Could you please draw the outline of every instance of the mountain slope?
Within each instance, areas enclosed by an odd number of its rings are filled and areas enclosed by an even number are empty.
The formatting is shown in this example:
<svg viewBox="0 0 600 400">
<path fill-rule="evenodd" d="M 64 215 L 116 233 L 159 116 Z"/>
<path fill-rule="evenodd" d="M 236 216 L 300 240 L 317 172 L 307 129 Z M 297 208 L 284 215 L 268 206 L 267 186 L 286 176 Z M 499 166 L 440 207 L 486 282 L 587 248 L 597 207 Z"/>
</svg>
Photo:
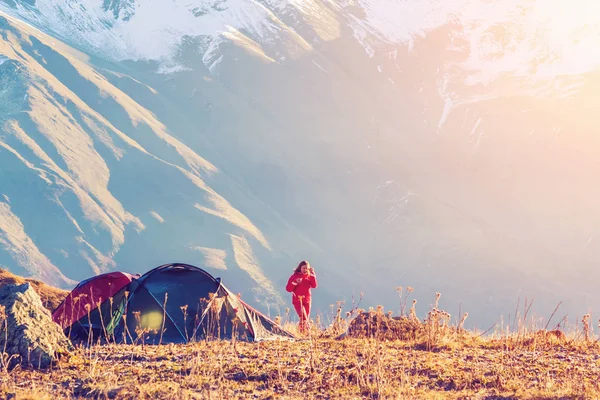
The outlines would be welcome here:
<svg viewBox="0 0 600 400">
<path fill-rule="evenodd" d="M 224 40 L 231 40 L 247 47 L 271 61 L 275 61 L 271 56 L 280 59 L 311 49 L 311 45 L 291 27 L 282 20 L 280 16 L 298 20 L 316 11 L 326 15 L 331 12 L 323 2 L 311 0 L 289 3 L 285 1 L 263 2 L 252 0 L 227 0 L 187 2 L 175 0 L 165 2 L 145 1 L 128 2 L 124 1 L 103 2 L 92 0 L 82 1 L 76 6 L 69 0 L 56 1 L 38 1 L 33 5 L 21 2 L 12 3 L 4 7 L 39 27 L 49 27 L 54 34 L 90 51 L 117 60 L 158 60 L 163 62 L 164 71 L 173 71 L 181 68 L 176 63 L 177 49 L 185 39 L 200 38 L 204 64 L 212 70 L 222 59 L 219 47 Z M 65 24 L 65 20 L 77 22 Z"/>
<path fill-rule="evenodd" d="M 594 96 L 598 83 L 596 56 L 569 52 L 588 48 L 593 41 L 574 21 L 588 21 L 591 27 L 599 26 L 583 5 L 558 27 L 538 2 L 510 2 L 522 12 L 498 9 L 502 2 L 458 1 L 450 2 L 328 1 L 91 1 L 31 2 L 4 1 L 0 66 L 2 122 L 0 160 L 10 173 L 0 177 L 3 225 L 0 264 L 19 265 L 47 280 L 65 285 L 94 273 L 117 268 L 138 273 L 162 262 L 181 261 L 206 265 L 237 285 L 232 290 L 251 294 L 265 306 L 287 302 L 282 289 L 292 267 L 303 257 L 312 260 L 322 282 L 314 303 L 323 312 L 336 300 L 350 300 L 362 290 L 372 303 L 397 304 L 396 285 L 417 287 L 420 305 L 440 290 L 449 305 L 470 304 L 473 324 L 492 324 L 500 313 L 512 312 L 520 297 L 536 297 L 537 312 L 548 314 L 561 299 L 568 314 L 585 313 L 597 299 L 593 282 L 599 249 L 595 239 L 600 218 L 594 205 L 600 197 L 593 180 L 600 149 L 594 126 Z M 167 18 L 163 8 L 172 7 L 175 18 Z M 573 69 L 567 61 L 576 57 L 581 62 Z M 42 34 L 24 21 L 50 34 Z"/>
<path fill-rule="evenodd" d="M 3 129 L 0 138 L 4 173 L 1 186 L 3 194 L 1 236 L 5 251 L 31 274 L 52 283 L 61 284 L 74 282 L 56 269 L 55 264 L 88 265 L 88 271 L 80 267 L 69 271 L 71 276 L 79 280 L 92 273 L 106 272 L 116 266 L 112 259 L 122 246 L 128 231 L 142 232 L 146 227 L 145 223 L 171 225 L 174 230 L 187 228 L 184 223 L 165 220 L 166 213 L 149 205 L 147 199 L 152 186 L 156 187 L 155 200 L 173 205 L 180 201 L 177 196 L 187 196 L 188 218 L 201 218 L 206 226 L 230 226 L 235 238 L 221 237 L 233 247 L 235 252 L 251 257 L 249 246 L 238 247 L 239 239 L 247 244 L 247 238 L 270 250 L 269 242 L 255 225 L 206 183 L 205 179 L 218 171 L 215 167 L 168 133 L 165 127 L 155 117 L 82 61 L 66 52 L 58 53 L 49 46 L 51 39 L 19 22 L 1 16 L 4 37 L 0 50 L 7 59 L 0 67 L 7 86 L 2 104 L 11 108 L 2 114 Z M 119 114 L 120 129 L 89 105 L 91 99 L 101 102 L 115 114 Z M 45 248 L 40 250 L 27 235 L 24 225 L 35 232 L 46 232 L 52 240 L 44 240 Z M 248 272 L 260 277 L 260 284 L 265 287 L 260 269 L 257 265 L 243 266 Z M 132 181 L 114 178 L 134 169 L 136 177 Z M 122 184 L 127 185 L 125 200 L 118 200 L 125 192 Z M 148 151 L 144 146 L 155 146 L 156 152 Z M 172 232 L 170 240 L 177 241 L 178 234 Z M 140 135 L 139 142 L 127 135 Z M 62 72 L 54 75 L 58 64 Z"/>
</svg>

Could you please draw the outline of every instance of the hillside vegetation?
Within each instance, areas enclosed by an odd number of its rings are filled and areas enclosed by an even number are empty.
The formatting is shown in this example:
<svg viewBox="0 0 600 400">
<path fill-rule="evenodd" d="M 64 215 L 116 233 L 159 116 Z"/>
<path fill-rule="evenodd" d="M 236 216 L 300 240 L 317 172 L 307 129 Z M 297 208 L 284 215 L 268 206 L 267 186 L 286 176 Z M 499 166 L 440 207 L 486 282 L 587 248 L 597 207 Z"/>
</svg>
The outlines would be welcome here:
<svg viewBox="0 0 600 400">
<path fill-rule="evenodd" d="M 524 316 L 514 329 L 484 333 L 462 329 L 464 318 L 451 325 L 449 314 L 436 308 L 440 295 L 436 294 L 434 305 L 423 322 L 417 318 L 414 307 L 398 318 L 378 307 L 367 311 L 354 308 L 342 317 L 342 304 L 338 304 L 336 314 L 325 318 L 319 316 L 310 334 L 301 340 L 252 343 L 233 341 L 210 340 L 184 345 L 99 345 L 78 348 L 72 355 L 61 359 L 50 370 L 40 371 L 20 367 L 10 370 L 4 367 L 6 356 L 1 359 L 0 392 L 3 398 L 29 399 L 48 398 L 198 399 L 267 398 L 302 399 L 306 398 L 445 399 L 600 399 L 600 347 L 592 334 L 588 315 L 582 322 L 582 329 L 569 332 L 527 328 Z M 289 329 L 295 328 L 286 314 L 281 322 Z"/>
</svg>

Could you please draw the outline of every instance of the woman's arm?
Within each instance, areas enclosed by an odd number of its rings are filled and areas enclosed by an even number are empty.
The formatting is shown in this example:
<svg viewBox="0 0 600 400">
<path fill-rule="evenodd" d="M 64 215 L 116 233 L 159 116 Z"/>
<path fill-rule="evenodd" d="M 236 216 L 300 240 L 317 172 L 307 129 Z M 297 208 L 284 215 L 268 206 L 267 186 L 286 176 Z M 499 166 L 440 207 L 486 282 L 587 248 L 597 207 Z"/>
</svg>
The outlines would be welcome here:
<svg viewBox="0 0 600 400">
<path fill-rule="evenodd" d="M 295 289 L 297 285 L 295 273 L 289 279 L 287 284 L 286 287 L 286 291 L 289 292 L 294 292 Z"/>
</svg>

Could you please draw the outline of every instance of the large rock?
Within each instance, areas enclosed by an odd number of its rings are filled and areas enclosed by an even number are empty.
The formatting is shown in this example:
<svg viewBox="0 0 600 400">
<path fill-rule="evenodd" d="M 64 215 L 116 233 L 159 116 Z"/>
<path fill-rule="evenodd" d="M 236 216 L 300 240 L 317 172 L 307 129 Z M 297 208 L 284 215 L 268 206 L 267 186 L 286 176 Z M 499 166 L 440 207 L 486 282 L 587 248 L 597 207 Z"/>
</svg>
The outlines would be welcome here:
<svg viewBox="0 0 600 400">
<path fill-rule="evenodd" d="M 37 368 L 47 368 L 60 355 L 67 354 L 74 349 L 71 343 L 57 324 L 53 322 L 50 312 L 44 307 L 39 296 L 29 282 L 18 285 L 7 285 L 0 288 L 0 351 L 8 354 L 12 364 L 19 363 Z"/>
</svg>

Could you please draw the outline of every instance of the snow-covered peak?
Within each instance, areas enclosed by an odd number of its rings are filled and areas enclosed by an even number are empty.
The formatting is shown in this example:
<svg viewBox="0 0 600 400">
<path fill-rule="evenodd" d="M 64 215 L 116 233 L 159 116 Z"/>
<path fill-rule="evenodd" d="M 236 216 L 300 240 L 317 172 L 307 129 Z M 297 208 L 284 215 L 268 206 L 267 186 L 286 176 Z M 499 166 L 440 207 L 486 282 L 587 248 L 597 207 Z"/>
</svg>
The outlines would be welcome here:
<svg viewBox="0 0 600 400">
<path fill-rule="evenodd" d="M 435 0 L 359 0 L 362 16 L 357 14 L 352 24 L 358 32 L 365 30 L 389 43 L 411 45 L 416 38 L 426 36 L 429 32 L 451 23 L 457 27 L 452 33 L 451 50 L 459 50 L 470 56 L 462 66 L 473 73 L 469 83 L 487 83 L 505 73 L 547 79 L 562 75 L 571 75 L 585 73 L 600 66 L 600 53 L 591 49 L 597 47 L 600 34 L 600 2 L 593 0 L 576 0 L 569 2 L 558 0 L 453 0 L 449 1 Z"/>
<path fill-rule="evenodd" d="M 205 63 L 211 68 L 220 57 L 219 46 L 224 40 L 236 40 L 239 45 L 250 45 L 253 52 L 266 53 L 266 60 L 283 60 L 287 51 L 310 50 L 312 41 L 297 34 L 309 27 L 325 40 L 334 39 L 341 35 L 340 25 L 349 25 L 370 56 L 390 51 L 390 47 L 406 46 L 410 49 L 416 39 L 427 36 L 430 32 L 451 23 L 456 27 L 451 33 L 448 51 L 460 51 L 469 56 L 460 67 L 470 72 L 469 82 L 486 84 L 506 73 L 517 75 L 532 74 L 541 79 L 560 75 L 586 72 L 600 65 L 600 53 L 588 50 L 596 47 L 600 26 L 600 3 L 594 0 L 575 0 L 569 3 L 559 0 L 334 0 L 37 0 L 33 5 L 23 0 L 2 0 L 0 10 L 14 14 L 77 45 L 118 60 L 131 59 L 161 60 L 165 70 L 177 70 L 176 54 L 184 38 L 197 38 L 205 54 Z"/>
<path fill-rule="evenodd" d="M 293 29 L 285 24 L 276 13 L 281 13 L 290 7 L 297 7 L 316 0 L 272 1 L 263 3 L 255 0 L 79 0 L 38 0 L 34 6 L 20 2 L 11 7 L 0 2 L 0 10 L 16 15 L 35 25 L 43 28 L 76 45 L 117 60 L 157 60 L 173 64 L 178 47 L 186 37 L 199 38 L 207 53 L 206 60 L 209 64 L 215 61 L 214 53 L 225 35 L 240 31 L 252 42 L 262 45 L 282 41 L 293 42 L 303 48 L 311 47 Z"/>
<path fill-rule="evenodd" d="M 103 9 L 106 11 L 111 11 L 115 19 L 127 20 L 131 18 L 135 11 L 135 0 L 104 0 L 103 5 Z"/>
</svg>

